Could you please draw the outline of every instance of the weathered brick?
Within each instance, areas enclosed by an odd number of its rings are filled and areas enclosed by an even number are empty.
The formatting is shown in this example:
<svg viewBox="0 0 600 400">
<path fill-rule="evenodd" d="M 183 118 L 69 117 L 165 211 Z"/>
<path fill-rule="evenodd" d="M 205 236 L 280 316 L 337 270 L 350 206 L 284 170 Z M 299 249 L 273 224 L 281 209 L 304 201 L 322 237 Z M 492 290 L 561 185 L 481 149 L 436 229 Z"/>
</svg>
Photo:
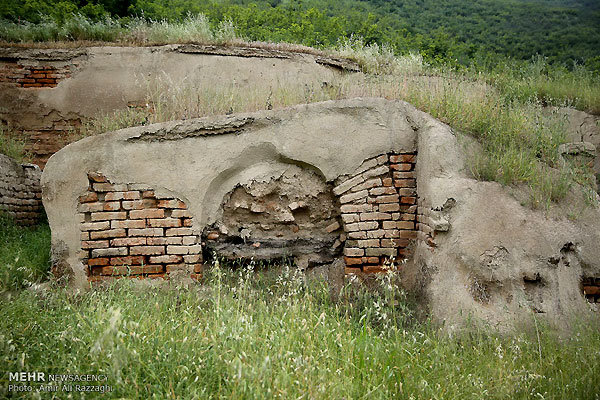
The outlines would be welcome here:
<svg viewBox="0 0 600 400">
<path fill-rule="evenodd" d="M 87 260 L 87 264 L 90 266 L 100 266 L 109 265 L 109 258 L 91 258 Z"/>
<path fill-rule="evenodd" d="M 380 204 L 378 208 L 379 208 L 379 212 L 388 212 L 386 213 L 398 211 L 400 210 L 400 205 L 396 203 L 390 203 L 386 204 Z"/>
<path fill-rule="evenodd" d="M 106 183 L 95 183 L 92 185 L 95 192 L 108 192 L 123 191 L 127 190 L 127 185 L 123 185 Z"/>
<path fill-rule="evenodd" d="M 126 233 L 125 229 L 110 229 L 112 230 L 97 231 L 93 231 L 90 233 L 90 237 L 92 240 L 101 239 L 107 239 L 112 238 L 125 237 Z"/>
<path fill-rule="evenodd" d="M 361 231 L 362 230 L 368 231 L 371 230 L 375 230 L 379 228 L 379 222 L 373 221 L 365 221 L 367 222 L 362 222 L 358 223 L 358 225 Z"/>
<path fill-rule="evenodd" d="M 377 168 L 371 169 L 362 173 L 361 175 L 366 179 L 378 176 L 385 175 L 389 172 L 389 170 L 388 166 L 384 165 L 381 166 Z"/>
<path fill-rule="evenodd" d="M 391 220 L 391 214 L 387 213 L 377 212 L 372 212 L 368 213 L 361 213 L 360 216 L 361 221 L 367 221 L 386 220 Z"/>
<path fill-rule="evenodd" d="M 142 229 L 129 229 L 129 236 L 163 236 L 164 232 L 164 228 L 146 228 Z"/>
<path fill-rule="evenodd" d="M 342 214 L 341 219 L 342 217 L 343 222 L 347 224 L 355 222 L 358 222 L 360 219 L 358 214 Z"/>
<path fill-rule="evenodd" d="M 165 236 L 186 236 L 194 234 L 191 228 L 167 228 L 166 231 Z"/>
<path fill-rule="evenodd" d="M 349 257 L 345 256 L 344 259 L 346 265 L 361 265 L 362 263 L 362 258 L 358 257 Z M 359 271 L 360 273 L 360 270 Z"/>
<path fill-rule="evenodd" d="M 191 218 L 184 218 L 186 219 L 182 219 L 182 226 L 187 227 L 192 227 L 193 223 Z"/>
<path fill-rule="evenodd" d="M 345 256 L 352 257 L 362 257 L 364 254 L 364 249 L 360 248 L 344 248 L 344 250 L 343 252 Z"/>
<path fill-rule="evenodd" d="M 415 178 L 415 172 L 413 171 L 408 171 L 410 172 L 404 171 L 396 171 L 393 173 L 393 177 L 396 179 L 411 179 Z"/>
<path fill-rule="evenodd" d="M 109 247 L 109 243 L 106 239 L 102 241 L 82 241 L 81 246 L 82 249 L 90 249 L 107 248 Z"/>
<path fill-rule="evenodd" d="M 382 181 L 382 183 L 384 187 L 388 187 L 393 186 L 393 179 L 391 178 L 383 178 Z"/>
<path fill-rule="evenodd" d="M 105 211 L 119 211 L 121 207 L 121 206 L 120 202 L 106 202 L 105 204 L 104 202 L 103 209 Z"/>
<path fill-rule="evenodd" d="M 89 232 L 85 231 L 87 232 L 81 232 L 80 237 L 81 240 L 84 241 L 89 240 L 90 237 Z"/>
<path fill-rule="evenodd" d="M 339 229 L 340 227 L 340 225 L 338 221 L 333 221 L 332 223 L 328 225 L 325 229 L 326 232 L 330 233 L 335 231 Z"/>
<path fill-rule="evenodd" d="M 92 221 L 98 221 L 119 220 L 123 220 L 127 218 L 127 213 L 123 211 L 119 212 L 96 212 L 92 213 L 91 217 Z"/>
<path fill-rule="evenodd" d="M 369 212 L 373 210 L 373 206 L 369 204 L 362 204 L 358 205 L 348 204 L 343 204 L 345 205 L 341 205 L 340 209 L 342 213 L 350 213 L 365 212 Z"/>
<path fill-rule="evenodd" d="M 354 231 L 348 233 L 348 237 L 352 239 L 367 239 L 367 233 L 364 231 Z"/>
<path fill-rule="evenodd" d="M 411 205 L 416 204 L 416 197 L 412 197 L 404 196 L 400 199 L 400 203 L 403 204 L 409 204 Z"/>
<path fill-rule="evenodd" d="M 181 221 L 180 219 L 172 218 L 166 218 L 164 219 L 148 219 L 147 222 L 150 227 L 162 227 L 167 228 L 180 227 L 181 225 Z"/>
<path fill-rule="evenodd" d="M 197 243 L 198 239 L 196 236 L 186 236 L 182 237 L 182 244 L 185 245 L 193 245 Z M 174 238 L 176 237 L 172 237 L 169 239 Z"/>
<path fill-rule="evenodd" d="M 399 200 L 399 196 L 397 195 L 382 195 L 384 196 L 379 196 L 375 197 L 374 201 L 378 204 L 387 203 L 397 203 Z"/>
<path fill-rule="evenodd" d="M 153 206 L 155 206 L 155 201 L 150 200 L 150 202 L 154 203 L 154 205 L 151 205 L 146 206 L 144 200 L 132 200 L 128 201 L 123 201 L 122 204 L 123 209 L 128 210 L 138 210 L 146 208 L 153 208 Z"/>
<path fill-rule="evenodd" d="M 203 261 L 202 256 L 201 254 L 195 254 L 191 255 L 185 255 L 183 256 L 184 260 L 184 262 L 191 264 L 201 262 Z"/>
<path fill-rule="evenodd" d="M 107 221 L 102 221 L 104 222 L 96 222 L 84 223 L 80 225 L 80 229 L 83 231 L 98 231 L 102 230 L 109 229 L 110 225 L 111 224 Z"/>
<path fill-rule="evenodd" d="M 394 185 L 397 187 L 405 188 L 409 188 L 416 187 L 416 180 L 414 179 L 397 179 L 399 180 L 395 180 Z"/>
<path fill-rule="evenodd" d="M 142 219 L 143 220 L 117 220 L 111 221 L 111 228 L 116 229 L 120 228 L 135 229 L 141 229 L 146 227 L 146 221 Z"/>
<path fill-rule="evenodd" d="M 413 164 L 409 163 L 401 163 L 397 164 L 391 164 L 389 168 L 395 171 L 411 171 L 413 167 Z M 396 176 L 393 177 L 396 178 Z"/>
<path fill-rule="evenodd" d="M 129 250 L 131 255 L 161 255 L 165 254 L 165 247 L 163 246 L 133 246 L 135 247 L 130 247 Z"/>
<path fill-rule="evenodd" d="M 403 230 L 399 232 L 399 237 L 401 238 L 412 239 L 416 239 L 417 237 L 417 232 L 412 230 Z"/>
<path fill-rule="evenodd" d="M 111 246 L 117 246 L 115 247 L 124 246 L 135 246 L 146 245 L 146 238 L 144 237 L 127 237 L 125 238 L 119 238 L 111 240 Z"/>
<path fill-rule="evenodd" d="M 129 212 L 129 215 L 131 219 L 143 219 L 147 218 L 156 219 L 163 218 L 165 217 L 164 210 L 165 209 L 145 209 L 141 210 L 133 210 Z"/>
<path fill-rule="evenodd" d="M 416 155 L 412 154 L 400 154 L 398 155 L 394 155 L 390 156 L 390 162 L 395 163 L 415 163 L 416 161 Z"/>
<path fill-rule="evenodd" d="M 115 266 L 103 267 L 102 272 L 103 275 L 135 275 L 150 274 L 159 273 L 163 272 L 164 268 L 162 265 L 148 265 L 140 266 L 136 265 L 134 266 Z"/>
<path fill-rule="evenodd" d="M 350 193 L 342 196 L 340 198 L 340 202 L 344 204 L 356 201 L 366 200 L 366 198 L 368 195 L 368 191 L 366 190 L 362 190 L 362 191 Z"/>
<path fill-rule="evenodd" d="M 140 193 L 137 191 L 128 191 L 126 187 L 124 191 L 116 191 L 110 192 L 106 194 L 105 199 L 107 201 L 130 200 L 137 200 L 141 198 Z"/>
<path fill-rule="evenodd" d="M 350 189 L 358 184 L 362 183 L 365 179 L 360 175 L 358 175 L 343 182 L 338 185 L 339 186 L 334 187 L 333 192 L 336 196 L 338 196 L 350 190 Z"/>
<path fill-rule="evenodd" d="M 142 198 L 155 198 L 155 194 L 153 190 L 147 190 L 142 192 Z"/>
<path fill-rule="evenodd" d="M 182 255 L 189 254 L 193 254 L 200 253 L 202 249 L 200 245 L 184 246 L 178 246 L 175 245 L 171 246 L 167 246 L 167 253 L 170 254 Z"/>
<path fill-rule="evenodd" d="M 145 263 L 145 259 L 144 256 L 128 256 L 124 257 L 112 257 L 110 260 L 110 265 L 141 265 Z"/>
<path fill-rule="evenodd" d="M 176 218 L 192 218 L 192 217 L 191 213 L 187 210 L 183 209 L 174 209 L 172 212 L 171 217 Z"/>
<path fill-rule="evenodd" d="M 351 189 L 352 192 L 355 192 L 367 189 L 378 187 L 382 185 L 382 182 L 380 178 L 374 178 L 366 181 L 356 186 Z"/>
<path fill-rule="evenodd" d="M 181 263 L 179 264 L 172 264 L 166 265 L 166 269 L 167 273 L 180 272 L 192 273 L 194 268 L 190 265 Z"/>
<path fill-rule="evenodd" d="M 365 232 L 367 233 L 367 238 L 382 238 L 386 235 L 385 234 L 386 231 L 382 229 L 378 229 L 378 230 L 369 231 Z"/>
<path fill-rule="evenodd" d="M 127 255 L 128 248 L 124 247 L 118 247 L 120 248 L 112 247 L 114 248 L 97 249 L 93 249 L 92 252 L 92 256 L 93 258 L 104 257 L 119 256 L 123 256 Z"/>
<path fill-rule="evenodd" d="M 364 248 L 373 247 L 378 247 L 380 246 L 380 242 L 379 239 L 367 239 L 365 240 L 358 240 L 358 247 Z"/>
<path fill-rule="evenodd" d="M 388 195 L 392 195 L 397 194 L 397 190 L 395 188 L 391 187 L 376 187 L 369 190 L 369 194 L 373 196 Z"/>
<path fill-rule="evenodd" d="M 168 243 L 168 239 L 172 239 L 171 238 L 167 238 L 158 236 L 160 237 L 147 237 L 146 239 L 147 243 L 145 244 L 150 245 L 165 245 L 170 244 L 172 243 Z M 181 244 L 181 238 L 176 238 L 180 240 L 180 243 L 175 243 L 177 244 Z"/>
<path fill-rule="evenodd" d="M 103 211 L 104 209 L 104 203 L 100 202 L 90 202 L 86 203 L 82 203 L 78 204 L 77 209 L 78 211 L 82 213 L 91 212 L 96 212 Z"/>
<path fill-rule="evenodd" d="M 159 200 L 156 207 L 163 208 L 185 209 L 187 208 L 186 204 L 182 201 L 174 199 L 171 199 L 167 200 Z"/>
<path fill-rule="evenodd" d="M 398 194 L 401 196 L 416 196 L 417 193 L 415 188 L 399 188 L 398 190 Z"/>
<path fill-rule="evenodd" d="M 89 180 L 95 183 L 104 183 L 108 182 L 107 178 L 101 174 L 97 172 L 89 172 L 88 175 Z"/>
<path fill-rule="evenodd" d="M 174 264 L 183 262 L 183 257 L 179 255 L 162 255 L 160 256 L 151 256 L 150 259 L 150 263 L 157 264 Z"/>
<path fill-rule="evenodd" d="M 371 257 L 377 257 L 382 256 L 391 257 L 395 257 L 397 256 L 397 252 L 395 248 L 368 248 L 364 251 L 366 252 L 366 256 Z"/>
<path fill-rule="evenodd" d="M 96 193 L 94 192 L 87 192 L 87 193 L 79 197 L 79 202 L 81 203 L 85 203 L 94 202 L 98 201 L 98 197 Z"/>
</svg>

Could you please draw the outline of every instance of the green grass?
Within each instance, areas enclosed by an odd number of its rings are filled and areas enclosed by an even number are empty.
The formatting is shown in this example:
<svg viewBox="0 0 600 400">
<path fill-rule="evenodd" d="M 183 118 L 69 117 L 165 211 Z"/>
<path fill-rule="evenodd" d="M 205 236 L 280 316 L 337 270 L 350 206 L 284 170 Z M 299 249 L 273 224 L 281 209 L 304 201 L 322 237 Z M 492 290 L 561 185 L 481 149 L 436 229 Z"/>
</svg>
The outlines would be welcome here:
<svg viewBox="0 0 600 400">
<path fill-rule="evenodd" d="M 19 162 L 27 162 L 31 159 L 31 155 L 26 149 L 26 141 L 19 137 L 8 127 L 0 123 L 0 153 L 8 156 L 14 159 Z"/>
<path fill-rule="evenodd" d="M 28 287 L 33 283 L 39 282 L 47 278 L 50 266 L 50 230 L 48 224 L 41 224 L 32 228 L 24 228 L 16 226 L 13 221 L 0 211 L 0 291 L 15 290 Z"/>
<path fill-rule="evenodd" d="M 277 273 L 259 275 L 249 269 L 229 270 L 213 266 L 202 285 L 190 290 L 171 286 L 141 288 L 133 282 L 123 280 L 107 288 L 76 295 L 57 288 L 41 294 L 25 291 L 0 299 L 0 357 L 1 373 L 0 395 L 7 396 L 8 371 L 40 371 L 49 374 L 104 374 L 113 390 L 107 398 L 312 398 L 317 399 L 346 398 L 535 399 L 597 399 L 600 392 L 600 335 L 595 328 L 581 326 L 571 338 L 561 340 L 550 329 L 540 329 L 539 333 L 500 336 L 475 328 L 450 336 L 441 333 L 429 322 L 416 322 L 395 278 L 382 278 L 384 290 L 368 292 L 348 285 L 340 301 L 332 301 L 325 286 L 285 267 Z M 59 398 L 67 398 L 67 393 L 59 393 Z"/>
</svg>

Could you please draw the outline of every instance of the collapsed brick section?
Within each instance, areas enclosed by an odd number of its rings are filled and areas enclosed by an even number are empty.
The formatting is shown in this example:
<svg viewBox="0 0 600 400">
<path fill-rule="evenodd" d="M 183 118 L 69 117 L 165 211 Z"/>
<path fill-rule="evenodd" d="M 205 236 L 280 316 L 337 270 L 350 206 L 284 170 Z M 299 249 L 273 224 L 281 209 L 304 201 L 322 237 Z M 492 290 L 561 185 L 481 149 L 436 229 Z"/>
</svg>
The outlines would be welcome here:
<svg viewBox="0 0 600 400">
<path fill-rule="evenodd" d="M 40 180 L 41 172 L 38 166 L 31 164 L 19 164 L 4 155 L 0 154 L 0 211 L 14 218 L 15 222 L 19 225 L 24 226 L 36 225 L 43 213 Z"/>
<path fill-rule="evenodd" d="M 407 153 L 383 155 L 365 161 L 351 176 L 339 181 L 334 189 L 334 194 L 340 196 L 342 219 L 347 238 L 344 249 L 344 257 L 348 272 L 380 272 L 389 260 L 405 258 L 409 255 L 408 247 L 411 240 L 416 239 L 417 198 L 415 173 L 416 153 Z"/>
<path fill-rule="evenodd" d="M 202 249 L 199 238 L 192 230 L 193 218 L 184 202 L 174 197 L 158 195 L 150 186 L 135 184 L 112 184 L 103 175 L 96 173 L 88 173 L 89 187 L 87 193 L 79 197 L 78 210 L 81 216 L 81 261 L 88 266 L 89 281 L 99 281 L 126 276 L 141 278 L 161 278 L 177 271 L 182 271 L 197 280 L 202 270 Z"/>
<path fill-rule="evenodd" d="M 600 303 L 600 278 L 588 277 L 584 277 L 581 284 L 583 293 L 585 298 L 591 303 Z"/>
<path fill-rule="evenodd" d="M 69 65 L 61 67 L 52 66 L 48 65 L 44 66 L 34 65 L 23 65 L 16 62 L 5 62 L 0 69 L 0 83 L 11 84 L 25 88 L 51 88 L 56 87 L 59 81 L 71 77 L 71 69 Z"/>
<path fill-rule="evenodd" d="M 419 198 L 418 201 L 417 228 L 417 239 L 427 244 L 431 248 L 437 247 L 434 238 L 435 238 L 435 233 L 431 217 L 431 208 L 424 200 Z"/>
</svg>

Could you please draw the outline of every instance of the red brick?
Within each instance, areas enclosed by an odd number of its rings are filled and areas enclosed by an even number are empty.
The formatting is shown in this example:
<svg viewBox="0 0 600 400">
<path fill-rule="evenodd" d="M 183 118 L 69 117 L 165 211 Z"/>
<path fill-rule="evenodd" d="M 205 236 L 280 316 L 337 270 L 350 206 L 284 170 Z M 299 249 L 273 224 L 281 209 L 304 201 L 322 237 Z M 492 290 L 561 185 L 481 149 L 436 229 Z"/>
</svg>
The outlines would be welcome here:
<svg viewBox="0 0 600 400">
<path fill-rule="evenodd" d="M 585 295 L 600 295 L 600 287 L 598 286 L 584 286 L 583 289 Z"/>
<path fill-rule="evenodd" d="M 80 203 L 77 208 L 79 212 L 83 213 L 90 212 L 97 212 L 104 211 L 104 203 L 102 202 L 91 202 L 87 203 Z"/>
<path fill-rule="evenodd" d="M 81 203 L 85 203 L 94 202 L 98 201 L 98 197 L 96 193 L 94 192 L 87 192 L 87 193 L 79 197 L 79 202 Z"/>
<path fill-rule="evenodd" d="M 162 208 L 187 209 L 187 207 L 185 203 L 179 200 L 174 199 L 170 200 L 159 200 L 157 204 L 157 207 Z"/>
<path fill-rule="evenodd" d="M 396 171 L 393 173 L 393 177 L 396 179 L 411 179 L 415 178 L 415 172 L 413 171 L 408 172 L 406 171 L 402 172 L 400 171 Z"/>
<path fill-rule="evenodd" d="M 104 221 L 102 222 L 96 222 L 84 223 L 80 225 L 80 229 L 83 231 L 98 231 L 107 229 L 110 227 L 110 223 L 108 221 Z"/>
<path fill-rule="evenodd" d="M 193 265 L 193 269 L 195 273 L 199 273 L 202 272 L 203 268 L 203 264 L 199 263 L 195 263 L 197 264 L 191 264 Z"/>
<path fill-rule="evenodd" d="M 183 256 L 184 260 L 184 262 L 192 264 L 195 263 L 201 262 L 203 261 L 202 256 L 202 254 L 194 254 L 192 255 L 185 255 Z"/>
<path fill-rule="evenodd" d="M 102 257 L 123 256 L 127 255 L 127 248 L 125 247 L 119 248 L 111 247 L 113 248 L 97 249 L 93 249 L 92 252 L 92 256 L 93 258 Z"/>
<path fill-rule="evenodd" d="M 137 219 L 154 218 L 152 219 L 164 218 L 165 214 L 164 213 L 164 209 L 146 209 L 142 210 L 133 210 L 129 212 L 129 215 L 131 219 Z"/>
<path fill-rule="evenodd" d="M 416 161 L 416 155 L 412 154 L 402 154 L 400 155 L 394 155 L 390 156 L 390 162 L 395 163 L 415 163 Z"/>
<path fill-rule="evenodd" d="M 384 203 L 397 203 L 399 199 L 399 197 L 396 193 L 395 195 L 391 195 L 379 196 L 375 197 L 374 202 L 379 204 Z"/>
<path fill-rule="evenodd" d="M 393 185 L 393 181 L 392 178 L 383 178 L 382 181 L 382 183 L 384 187 L 388 187 Z"/>
<path fill-rule="evenodd" d="M 145 258 L 142 256 L 128 256 L 124 257 L 112 257 L 110 260 L 110 265 L 141 265 L 145 263 Z"/>
<path fill-rule="evenodd" d="M 137 191 L 120 191 L 118 192 L 114 191 L 116 192 L 107 193 L 105 199 L 106 201 L 127 200 L 139 200 L 140 198 L 140 193 Z"/>
<path fill-rule="evenodd" d="M 123 220 L 127 218 L 127 213 L 123 211 L 124 212 L 95 212 L 91 214 L 92 221 L 97 221 L 118 220 Z"/>
<path fill-rule="evenodd" d="M 92 240 L 99 239 L 105 239 L 112 238 L 125 237 L 126 233 L 125 229 L 110 229 L 112 230 L 98 231 L 94 231 L 90 233 L 90 237 Z"/>
<path fill-rule="evenodd" d="M 88 173 L 88 177 L 92 182 L 99 183 L 104 183 L 108 182 L 108 181 L 105 176 L 97 172 L 90 172 Z"/>
<path fill-rule="evenodd" d="M 155 196 L 155 194 L 153 190 L 142 191 L 142 197 L 145 198 L 154 198 Z"/>
<path fill-rule="evenodd" d="M 100 266 L 109 265 L 109 258 L 89 258 L 87 262 L 89 266 Z"/>
<path fill-rule="evenodd" d="M 165 247 L 163 246 L 138 246 L 136 247 L 131 247 L 130 250 L 130 254 L 133 255 L 161 255 L 165 254 Z"/>
<path fill-rule="evenodd" d="M 165 236 L 183 236 L 192 235 L 193 233 L 191 229 L 189 228 L 167 228 L 166 231 Z"/>
<path fill-rule="evenodd" d="M 150 259 L 150 263 L 163 264 L 175 264 L 183 262 L 183 257 L 179 255 L 163 255 L 161 256 L 151 256 Z M 168 269 L 167 272 L 169 272 Z"/>
<path fill-rule="evenodd" d="M 122 228 L 135 229 L 142 229 L 146 227 L 146 221 L 142 219 L 140 220 L 119 220 L 111 221 L 111 228 L 114 229 Z"/>
<path fill-rule="evenodd" d="M 363 264 L 380 264 L 380 260 L 379 257 L 363 257 L 362 260 Z"/>
<path fill-rule="evenodd" d="M 414 179 L 397 179 L 394 184 L 396 187 L 405 188 L 409 188 L 416 187 L 416 180 Z"/>
<path fill-rule="evenodd" d="M 180 209 L 176 209 L 172 211 L 171 217 L 176 218 L 192 218 L 192 217 L 191 213 L 187 210 Z"/>
<path fill-rule="evenodd" d="M 89 249 L 106 248 L 110 245 L 109 244 L 107 240 L 103 240 L 105 241 L 82 241 L 81 246 L 82 249 Z"/>
<path fill-rule="evenodd" d="M 162 219 L 148 219 L 147 222 L 150 227 L 157 227 L 172 228 L 181 227 L 181 221 L 180 219 L 170 218 L 166 218 Z"/>
<path fill-rule="evenodd" d="M 40 87 L 44 86 L 40 83 L 24 83 L 23 86 L 25 88 L 34 88 Z"/>
<path fill-rule="evenodd" d="M 406 197 L 404 196 L 400 199 L 400 203 L 405 204 L 409 204 L 411 205 L 416 204 L 417 198 L 415 197 Z"/>
<path fill-rule="evenodd" d="M 362 258 L 358 257 L 346 257 L 348 256 L 344 257 L 344 258 L 346 265 L 362 265 Z"/>
<path fill-rule="evenodd" d="M 192 227 L 193 223 L 192 219 L 186 218 L 187 219 L 182 219 L 182 225 L 185 227 Z"/>
<path fill-rule="evenodd" d="M 198 254 L 202 251 L 201 246 L 202 245 L 181 246 L 173 245 L 169 245 L 171 246 L 167 246 L 167 253 L 170 254 L 175 255 Z"/>
<path fill-rule="evenodd" d="M 103 208 L 104 211 L 119 211 L 121 207 L 121 206 L 120 202 L 106 202 L 108 203 L 104 203 Z"/>
<path fill-rule="evenodd" d="M 401 163 L 399 164 L 394 164 L 390 165 L 390 169 L 396 171 L 411 171 L 413 167 L 413 164 L 409 163 Z"/>
<path fill-rule="evenodd" d="M 147 228 L 143 229 L 130 229 L 129 232 L 129 236 L 163 236 L 164 234 L 164 229 L 162 228 Z"/>
<path fill-rule="evenodd" d="M 146 240 L 148 240 L 144 237 L 127 237 L 123 238 L 119 238 L 111 240 L 111 246 L 118 246 L 116 247 L 125 246 L 134 246 L 147 245 Z"/>
<path fill-rule="evenodd" d="M 390 203 L 386 204 L 383 204 L 379 205 L 379 211 L 382 212 L 388 212 L 386 213 L 392 212 L 399 211 L 400 207 L 399 204 L 395 203 Z"/>
<path fill-rule="evenodd" d="M 102 275 L 133 275 L 150 274 L 161 273 L 164 269 L 162 265 L 146 265 L 142 266 L 111 266 L 102 268 Z"/>
</svg>

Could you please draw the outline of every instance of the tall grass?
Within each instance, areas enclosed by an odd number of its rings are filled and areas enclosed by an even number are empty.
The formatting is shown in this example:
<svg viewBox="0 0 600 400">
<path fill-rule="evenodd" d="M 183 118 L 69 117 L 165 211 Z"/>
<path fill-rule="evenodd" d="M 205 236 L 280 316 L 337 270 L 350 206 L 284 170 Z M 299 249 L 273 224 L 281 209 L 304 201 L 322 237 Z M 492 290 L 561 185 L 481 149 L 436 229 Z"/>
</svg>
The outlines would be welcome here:
<svg viewBox="0 0 600 400">
<path fill-rule="evenodd" d="M 16 226 L 13 220 L 0 212 L 0 291 L 15 290 L 28 287 L 32 284 L 46 279 L 50 266 L 50 230 L 47 224 L 42 224 L 32 228 L 24 228 Z"/>
<path fill-rule="evenodd" d="M 541 398 L 564 399 L 595 399 L 600 392 L 600 367 L 597 362 L 600 337 L 597 330 L 583 326 L 569 339 L 561 340 L 550 330 L 540 329 L 540 333 L 500 336 L 473 328 L 450 337 L 443 335 L 429 322 L 417 322 L 410 318 L 410 309 L 397 287 L 395 278 L 384 279 L 381 291 L 366 291 L 352 284 L 347 285 L 340 301 L 332 301 L 326 286 L 284 265 L 278 273 L 258 275 L 249 268 L 231 272 L 217 263 L 207 272 L 203 285 L 187 290 L 173 286 L 141 286 L 135 282 L 123 280 L 104 289 L 76 295 L 56 289 L 39 295 L 25 290 L 14 297 L 0 299 L 0 394 L 7 397 L 8 371 L 39 371 L 48 374 L 95 374 L 107 376 L 107 381 L 90 383 L 111 385 L 112 391 L 104 396 L 110 398 L 371 398 L 518 399 Z"/>
<path fill-rule="evenodd" d="M 9 127 L 1 123 L 0 124 L 0 153 L 8 156 L 19 162 L 26 162 L 31 159 L 31 155 L 26 148 L 26 141 L 24 140 L 15 132 Z"/>
</svg>

